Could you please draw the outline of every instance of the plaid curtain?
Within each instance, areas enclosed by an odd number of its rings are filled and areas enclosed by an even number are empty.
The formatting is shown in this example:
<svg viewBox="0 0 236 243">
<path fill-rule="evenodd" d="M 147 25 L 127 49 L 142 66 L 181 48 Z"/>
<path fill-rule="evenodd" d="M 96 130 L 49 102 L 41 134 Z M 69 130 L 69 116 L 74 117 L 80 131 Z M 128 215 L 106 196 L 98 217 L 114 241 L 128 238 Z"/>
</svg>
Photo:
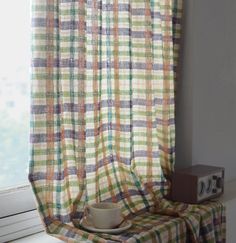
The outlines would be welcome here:
<svg viewBox="0 0 236 243">
<path fill-rule="evenodd" d="M 130 215 L 159 204 L 161 196 L 169 190 L 168 176 L 173 170 L 175 155 L 174 90 L 175 70 L 178 58 L 178 45 L 180 34 L 181 0 L 61 0 L 32 0 L 32 88 L 31 129 L 31 153 L 29 179 L 37 199 L 39 211 L 48 232 L 68 241 L 74 239 L 81 242 L 88 240 L 102 240 L 98 237 L 75 228 L 70 224 L 74 219 L 83 217 L 83 208 L 87 203 L 110 201 L 119 203 L 124 215 Z"/>
</svg>

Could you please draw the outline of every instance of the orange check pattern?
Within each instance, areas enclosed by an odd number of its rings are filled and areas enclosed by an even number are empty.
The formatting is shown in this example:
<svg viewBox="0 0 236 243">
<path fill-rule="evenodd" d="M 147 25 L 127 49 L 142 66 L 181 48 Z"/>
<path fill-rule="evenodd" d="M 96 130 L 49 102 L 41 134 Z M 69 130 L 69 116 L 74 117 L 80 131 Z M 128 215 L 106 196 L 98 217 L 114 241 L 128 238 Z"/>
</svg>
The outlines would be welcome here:
<svg viewBox="0 0 236 243">
<path fill-rule="evenodd" d="M 222 239 L 221 232 L 224 209 L 217 206 L 201 208 L 200 213 L 194 213 L 197 208 L 186 214 L 181 214 L 174 218 L 167 216 L 161 216 L 156 213 L 168 207 L 167 214 L 176 206 L 163 199 L 163 195 L 168 192 L 170 185 L 168 178 L 174 167 L 175 153 L 175 101 L 174 92 L 180 35 L 182 4 L 182 0 L 59 0 L 32 0 L 32 70 L 31 149 L 29 178 L 37 200 L 38 208 L 47 232 L 67 242 L 111 242 L 118 237 L 121 242 L 184 242 L 187 236 L 186 232 L 191 232 L 191 239 L 195 240 L 199 237 L 214 239 L 212 232 L 217 229 L 216 239 Z M 121 206 L 123 214 L 128 217 L 133 217 L 133 228 L 121 235 L 108 239 L 105 235 L 92 234 L 72 225 L 73 220 L 82 218 L 84 208 L 87 204 L 102 201 L 116 202 Z M 202 218 L 210 227 L 202 225 Z M 140 212 L 145 212 L 144 216 L 136 216 Z M 138 224 L 145 225 L 143 232 Z"/>
</svg>

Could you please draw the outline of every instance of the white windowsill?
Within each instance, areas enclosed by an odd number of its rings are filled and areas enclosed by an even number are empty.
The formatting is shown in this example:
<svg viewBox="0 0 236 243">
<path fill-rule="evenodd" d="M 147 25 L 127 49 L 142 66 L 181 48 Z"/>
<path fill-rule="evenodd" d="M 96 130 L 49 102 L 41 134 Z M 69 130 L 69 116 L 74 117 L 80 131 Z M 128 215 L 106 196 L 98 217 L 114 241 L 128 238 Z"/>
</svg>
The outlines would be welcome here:
<svg viewBox="0 0 236 243">
<path fill-rule="evenodd" d="M 220 199 L 223 201 L 221 202 L 228 203 L 232 201 L 235 201 L 236 199 L 236 180 L 231 180 L 233 181 L 229 181 L 225 183 L 225 189 L 224 193 Z"/>
<path fill-rule="evenodd" d="M 17 240 L 13 241 L 10 242 L 15 243 L 43 243 L 41 242 L 46 243 L 60 243 L 64 242 L 60 240 L 48 235 L 44 232 L 39 232 L 41 233 L 34 234 Z"/>
</svg>

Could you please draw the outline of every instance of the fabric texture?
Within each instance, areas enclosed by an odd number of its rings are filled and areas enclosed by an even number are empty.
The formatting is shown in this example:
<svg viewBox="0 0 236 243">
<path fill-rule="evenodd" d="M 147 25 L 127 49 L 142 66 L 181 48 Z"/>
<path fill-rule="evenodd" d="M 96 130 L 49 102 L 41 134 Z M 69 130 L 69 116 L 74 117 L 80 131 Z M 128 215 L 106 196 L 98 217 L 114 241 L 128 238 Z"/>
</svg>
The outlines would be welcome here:
<svg viewBox="0 0 236 243">
<path fill-rule="evenodd" d="M 48 233 L 68 242 L 107 242 L 103 237 L 86 232 L 73 226 L 73 220 L 83 217 L 84 206 L 91 202 L 110 201 L 119 203 L 125 216 L 134 216 L 141 212 L 174 206 L 162 198 L 170 189 L 169 176 L 174 169 L 175 149 L 174 99 L 174 86 L 178 56 L 182 0 L 102 0 L 32 0 L 32 93 L 31 124 L 31 153 L 29 178 L 36 197 L 40 214 Z M 183 238 L 185 229 L 181 220 L 173 219 L 164 227 L 160 225 L 160 238 L 168 234 L 170 239 Z M 150 214 L 150 220 L 155 220 Z"/>
<path fill-rule="evenodd" d="M 150 212 L 139 213 L 138 215 L 134 215 L 130 217 L 132 221 L 132 228 L 118 235 L 102 234 L 97 234 L 102 238 L 106 240 L 106 242 L 118 242 L 133 243 L 140 242 L 151 243 L 155 242 L 172 243 L 184 243 L 197 242 L 195 243 L 225 242 L 225 207 L 218 202 L 213 201 L 204 203 L 201 205 L 189 205 L 181 203 L 172 203 L 168 202 L 168 212 L 166 210 L 162 210 L 162 214 L 156 214 L 155 210 L 151 210 Z"/>
</svg>

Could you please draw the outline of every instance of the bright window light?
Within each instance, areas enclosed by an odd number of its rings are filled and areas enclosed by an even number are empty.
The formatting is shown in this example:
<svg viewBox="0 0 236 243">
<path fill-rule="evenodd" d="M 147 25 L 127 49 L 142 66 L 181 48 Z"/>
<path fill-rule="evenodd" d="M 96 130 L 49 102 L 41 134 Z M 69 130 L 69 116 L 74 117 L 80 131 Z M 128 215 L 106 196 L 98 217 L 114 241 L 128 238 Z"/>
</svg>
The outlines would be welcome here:
<svg viewBox="0 0 236 243">
<path fill-rule="evenodd" d="M 4 1 L 4 7 L 0 7 L 0 27 L 1 31 L 0 42 L 0 124 L 0 189 L 19 186 L 21 185 L 28 184 L 27 177 L 29 154 L 28 142 L 29 140 L 29 124 L 30 90 L 30 18 L 30 0 L 18 1 L 20 0 L 15 0 L 11 1 Z"/>
</svg>

